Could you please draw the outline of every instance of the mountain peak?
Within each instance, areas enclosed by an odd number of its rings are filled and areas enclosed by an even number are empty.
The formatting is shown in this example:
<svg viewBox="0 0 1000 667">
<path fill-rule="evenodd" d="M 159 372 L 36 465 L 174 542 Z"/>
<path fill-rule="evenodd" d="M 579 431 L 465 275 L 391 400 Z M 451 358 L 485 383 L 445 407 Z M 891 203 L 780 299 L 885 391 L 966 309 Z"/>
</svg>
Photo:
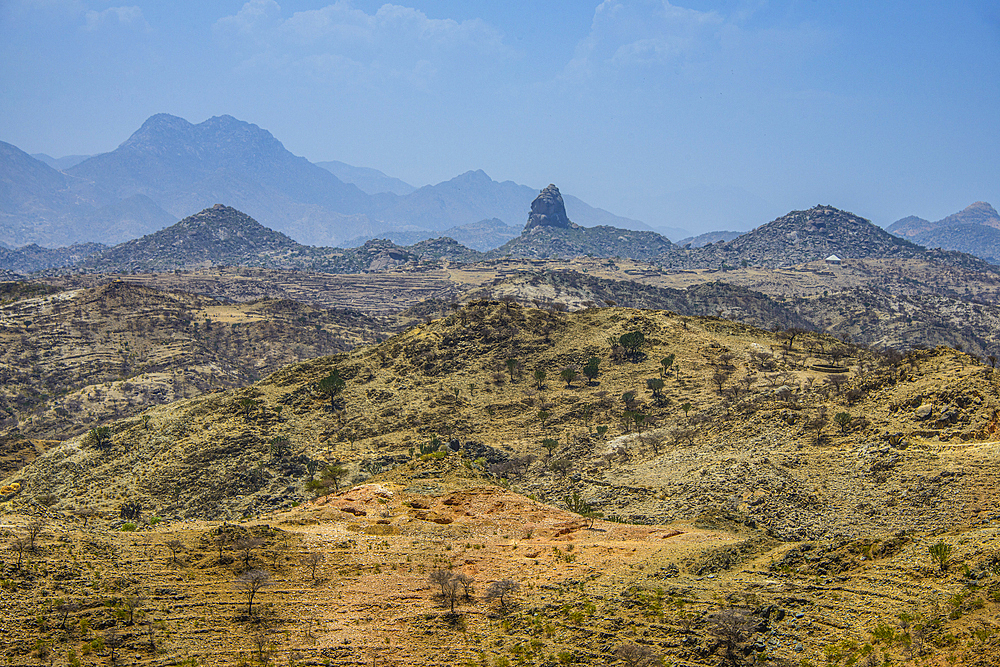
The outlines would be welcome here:
<svg viewBox="0 0 1000 667">
<path fill-rule="evenodd" d="M 452 182 L 461 183 L 483 183 L 488 184 L 493 182 L 491 177 L 486 172 L 481 169 L 470 170 L 452 179 Z"/>
<path fill-rule="evenodd" d="M 554 184 L 550 184 L 540 192 L 531 205 L 531 209 L 525 229 L 527 231 L 537 227 L 549 227 L 568 228 L 574 225 L 567 216 L 563 199 L 559 190 Z"/>
<path fill-rule="evenodd" d="M 959 212 L 951 215 L 935 223 L 935 226 L 939 226 L 955 224 L 978 224 L 1000 229 L 1000 215 L 989 203 L 982 201 L 977 201 Z"/>
</svg>

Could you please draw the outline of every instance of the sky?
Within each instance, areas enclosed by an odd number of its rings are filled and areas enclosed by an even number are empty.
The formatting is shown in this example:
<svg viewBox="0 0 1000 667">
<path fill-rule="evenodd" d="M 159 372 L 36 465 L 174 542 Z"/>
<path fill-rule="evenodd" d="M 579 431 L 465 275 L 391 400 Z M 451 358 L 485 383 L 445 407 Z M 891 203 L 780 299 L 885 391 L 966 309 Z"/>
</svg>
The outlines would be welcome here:
<svg viewBox="0 0 1000 667">
<path fill-rule="evenodd" d="M 417 186 L 444 181 L 471 169 L 538 188 L 551 183 L 595 206 L 651 224 L 699 231 L 751 228 L 790 211 L 827 203 L 885 225 L 909 214 L 937 220 L 981 199 L 1000 207 L 1000 4 L 996 0 L 762 1 L 648 0 L 565 1 L 405 0 L 396 5 L 366 0 L 288 0 L 140 2 L 126 6 L 99 0 L 0 0 L 0 138 L 30 153 L 91 154 L 113 150 L 154 113 L 171 113 L 195 123 L 225 113 L 268 130 L 296 155 L 375 168 Z"/>
</svg>

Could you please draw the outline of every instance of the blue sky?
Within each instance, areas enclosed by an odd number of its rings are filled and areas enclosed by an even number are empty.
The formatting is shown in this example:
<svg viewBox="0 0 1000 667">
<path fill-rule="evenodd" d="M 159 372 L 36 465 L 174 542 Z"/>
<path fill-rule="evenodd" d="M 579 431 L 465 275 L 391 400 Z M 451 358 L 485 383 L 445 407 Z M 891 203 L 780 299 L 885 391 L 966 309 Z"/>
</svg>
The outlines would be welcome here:
<svg viewBox="0 0 1000 667">
<path fill-rule="evenodd" d="M 126 6 L 95 0 L 0 0 L 0 138 L 25 150 L 57 156 L 111 151 L 153 113 L 168 112 L 195 122 L 226 113 L 270 130 L 289 150 L 314 161 L 333 160 L 373 167 L 417 185 L 436 183 L 471 169 L 540 188 L 551 182 L 593 205 L 655 224 L 696 230 L 753 227 L 793 209 L 828 203 L 885 224 L 910 214 L 936 220 L 980 199 L 1000 206 L 1000 9 L 996 0 L 948 2 L 784 2 L 623 0 L 562 2 L 408 1 L 395 6 L 371 1 L 140 2 Z"/>
</svg>

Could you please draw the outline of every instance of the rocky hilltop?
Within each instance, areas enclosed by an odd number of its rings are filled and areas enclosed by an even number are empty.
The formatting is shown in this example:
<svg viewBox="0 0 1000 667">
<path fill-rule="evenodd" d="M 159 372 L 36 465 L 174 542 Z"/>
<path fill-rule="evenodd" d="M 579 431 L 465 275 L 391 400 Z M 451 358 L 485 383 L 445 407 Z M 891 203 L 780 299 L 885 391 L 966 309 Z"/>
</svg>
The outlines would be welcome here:
<svg viewBox="0 0 1000 667">
<path fill-rule="evenodd" d="M 995 265 L 1000 264 L 1000 214 L 987 202 L 976 202 L 962 211 L 933 222 L 912 216 L 898 220 L 886 229 L 890 232 L 927 247 L 959 251 L 977 256 Z"/>
<path fill-rule="evenodd" d="M 689 266 L 717 267 L 722 265 L 739 266 L 747 264 L 771 268 L 801 264 L 821 260 L 834 254 L 843 259 L 903 257 L 919 256 L 922 249 L 888 233 L 865 219 L 830 206 L 817 206 L 808 210 L 791 212 L 727 242 L 710 244 L 687 252 L 678 259 Z"/>
</svg>

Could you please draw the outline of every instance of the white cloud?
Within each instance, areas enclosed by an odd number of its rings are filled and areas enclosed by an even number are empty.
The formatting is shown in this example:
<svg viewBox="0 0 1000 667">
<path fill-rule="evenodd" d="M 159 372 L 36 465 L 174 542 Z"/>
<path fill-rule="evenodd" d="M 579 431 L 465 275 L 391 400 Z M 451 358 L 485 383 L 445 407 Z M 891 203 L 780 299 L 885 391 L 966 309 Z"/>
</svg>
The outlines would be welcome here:
<svg viewBox="0 0 1000 667">
<path fill-rule="evenodd" d="M 113 7 L 100 11 L 90 10 L 85 13 L 84 18 L 84 30 L 93 31 L 108 25 L 120 25 L 144 30 L 148 30 L 150 27 L 141 10 L 138 6 Z"/>
<path fill-rule="evenodd" d="M 803 52 L 818 41 L 816 31 L 808 26 L 760 29 L 747 27 L 757 8 L 746 6 L 730 15 L 723 15 L 715 11 L 699 11 L 673 5 L 667 0 L 604 0 L 595 11 L 590 33 L 577 47 L 574 57 L 564 72 L 570 78 L 618 76 L 655 70 L 677 76 L 700 76 L 711 70 L 735 70 L 773 65 Z"/>
<path fill-rule="evenodd" d="M 372 14 L 356 8 L 347 0 L 341 0 L 319 9 L 299 12 L 282 19 L 280 6 L 273 0 L 250 0 L 237 14 L 219 19 L 214 26 L 216 34 L 228 45 L 243 54 L 244 67 L 268 67 L 273 70 L 309 75 L 321 79 L 366 79 L 370 82 L 389 79 L 407 81 L 420 87 L 437 77 L 440 72 L 454 66 L 465 67 L 473 60 L 497 61 L 509 54 L 498 31 L 481 20 L 456 21 L 449 19 L 432 19 L 415 9 L 387 3 Z"/>
</svg>

